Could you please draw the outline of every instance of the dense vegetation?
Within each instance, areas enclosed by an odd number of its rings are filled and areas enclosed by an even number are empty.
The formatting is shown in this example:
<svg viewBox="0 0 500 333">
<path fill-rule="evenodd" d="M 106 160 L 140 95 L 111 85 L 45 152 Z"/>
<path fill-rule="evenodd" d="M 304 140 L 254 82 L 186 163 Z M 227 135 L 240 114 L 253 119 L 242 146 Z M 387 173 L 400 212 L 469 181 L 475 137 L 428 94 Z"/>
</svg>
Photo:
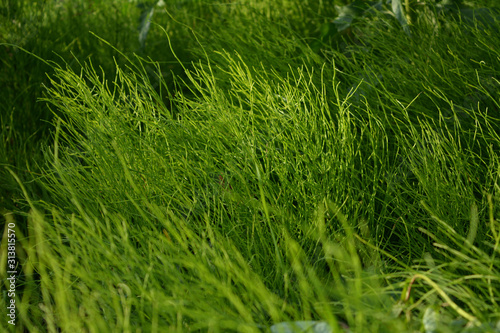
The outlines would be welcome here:
<svg viewBox="0 0 500 333">
<path fill-rule="evenodd" d="M 54 0 L 40 2 L 4 1 L 0 10 L 0 208 L 3 213 L 0 275 L 4 283 L 0 308 L 8 308 L 7 229 L 14 224 L 17 242 L 16 326 L 9 325 L 3 315 L 1 326 L 20 331 L 234 331 L 302 332 L 308 325 L 313 332 L 500 332 L 500 224 L 497 220 L 500 206 L 500 15 L 493 1 L 310 1 L 290 0 L 196 1 Z"/>
</svg>

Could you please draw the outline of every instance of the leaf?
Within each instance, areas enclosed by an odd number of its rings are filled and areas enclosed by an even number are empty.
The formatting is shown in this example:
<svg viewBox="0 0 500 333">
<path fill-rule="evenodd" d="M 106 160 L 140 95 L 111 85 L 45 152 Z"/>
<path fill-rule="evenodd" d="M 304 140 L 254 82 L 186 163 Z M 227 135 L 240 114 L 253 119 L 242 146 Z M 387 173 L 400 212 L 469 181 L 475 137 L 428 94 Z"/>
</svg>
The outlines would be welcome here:
<svg viewBox="0 0 500 333">
<path fill-rule="evenodd" d="M 404 31 L 410 36 L 411 34 L 407 20 L 406 16 L 404 15 L 402 6 L 401 1 L 402 0 L 392 0 L 392 10 L 396 18 L 399 22 L 403 28 Z"/>
<path fill-rule="evenodd" d="M 383 1 L 374 1 L 356 0 L 348 5 L 342 6 L 335 6 L 338 16 L 333 22 L 337 27 L 337 31 L 340 32 L 350 27 L 355 20 L 369 17 L 375 13 L 383 11 Z"/>
<path fill-rule="evenodd" d="M 333 22 L 337 27 L 337 30 L 340 32 L 350 27 L 354 19 L 364 16 L 371 4 L 371 2 L 361 1 L 362 0 L 357 0 L 345 6 L 335 6 L 338 16 Z"/>
<path fill-rule="evenodd" d="M 353 17 L 351 16 L 344 15 L 336 18 L 333 22 L 336 25 L 338 33 L 344 30 L 345 30 L 351 26 L 353 19 Z"/>
<path fill-rule="evenodd" d="M 141 46 L 141 49 L 144 49 L 145 45 L 146 38 L 150 28 L 151 20 L 153 16 L 154 12 L 154 5 L 144 5 L 140 7 L 144 8 L 143 9 L 141 13 L 140 19 L 139 30 L 139 42 Z"/>
<path fill-rule="evenodd" d="M 306 333 L 304 332 L 311 333 L 329 333 L 333 332 L 332 328 L 330 327 L 328 323 L 319 321 L 297 321 L 293 322 L 284 322 L 276 324 L 270 327 L 271 333 Z"/>
<path fill-rule="evenodd" d="M 437 328 L 437 319 L 438 315 L 437 311 L 433 308 L 432 307 L 428 307 L 425 311 L 423 318 L 423 322 L 425 333 L 432 333 L 436 332 Z"/>
</svg>

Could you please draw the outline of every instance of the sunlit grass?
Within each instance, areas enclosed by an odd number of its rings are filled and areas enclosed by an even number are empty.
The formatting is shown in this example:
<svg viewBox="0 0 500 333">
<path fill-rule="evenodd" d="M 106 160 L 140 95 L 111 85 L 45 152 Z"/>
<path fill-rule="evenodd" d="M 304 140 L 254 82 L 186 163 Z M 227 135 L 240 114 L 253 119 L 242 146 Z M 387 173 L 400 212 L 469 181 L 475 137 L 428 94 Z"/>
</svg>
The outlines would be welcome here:
<svg viewBox="0 0 500 333">
<path fill-rule="evenodd" d="M 411 38 L 385 16 L 371 18 L 355 28 L 340 50 L 323 41 L 321 50 L 312 50 L 308 31 L 303 34 L 288 23 L 322 21 L 302 5 L 284 0 L 281 8 L 258 1 L 209 5 L 193 1 L 157 18 L 172 20 L 150 32 L 145 46 L 163 43 L 176 67 L 166 74 L 169 63 L 157 56 L 158 63 L 132 56 L 119 39 L 97 38 L 105 65 L 84 58 L 73 64 L 52 65 L 41 104 L 53 112 L 50 138 L 39 142 L 40 151 L 28 165 L 36 170 L 32 177 L 21 174 L 19 164 L 7 159 L 4 173 L 18 208 L 15 216 L 4 210 L 5 221 L 18 224 L 18 257 L 22 262 L 18 306 L 18 325 L 30 331 L 224 331 L 260 331 L 297 328 L 302 325 L 327 325 L 335 332 L 457 332 L 461 331 L 496 332 L 498 328 L 500 227 L 495 217 L 498 213 L 498 80 L 499 38 L 490 32 L 425 13 L 413 24 Z M 172 31 L 181 31 L 192 39 L 187 47 Z M 0 257 L 2 279 L 6 273 L 4 257 Z M 107 5 L 99 3 L 93 10 L 104 10 Z M 105 55 L 108 51 L 117 57 L 113 62 Z M 2 123 L 2 129 L 10 130 L 12 125 Z M 197 61 L 186 63 L 185 54 Z M 1 307 L 9 301 L 3 294 Z"/>
</svg>

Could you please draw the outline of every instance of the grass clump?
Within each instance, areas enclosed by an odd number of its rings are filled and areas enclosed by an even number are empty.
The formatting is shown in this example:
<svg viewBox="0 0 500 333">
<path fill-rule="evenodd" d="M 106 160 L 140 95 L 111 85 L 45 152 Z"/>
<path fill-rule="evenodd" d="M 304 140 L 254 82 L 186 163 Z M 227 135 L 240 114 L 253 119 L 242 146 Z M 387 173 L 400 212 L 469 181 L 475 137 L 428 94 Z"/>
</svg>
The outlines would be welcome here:
<svg viewBox="0 0 500 333">
<path fill-rule="evenodd" d="M 112 67 L 98 66 L 95 60 L 51 67 L 42 104 L 54 113 L 50 135 L 36 160 L 38 174 L 31 185 L 11 167 L 4 169 L 19 196 L 17 216 L 5 211 L 6 222 L 17 221 L 21 267 L 18 308 L 18 325 L 30 331 L 84 330 L 93 331 L 297 331 L 307 325 L 335 332 L 421 331 L 426 332 L 496 332 L 498 328 L 500 226 L 495 218 L 498 213 L 498 95 L 496 35 L 459 21 L 436 19 L 436 13 L 424 12 L 412 23 L 410 36 L 386 16 L 371 16 L 355 28 L 338 49 L 322 40 L 320 50 L 308 40 L 315 30 L 304 31 L 290 22 L 321 22 L 321 5 L 313 11 L 294 1 L 282 1 L 281 7 L 257 1 L 204 4 L 194 1 L 184 7 L 178 4 L 177 16 L 155 12 L 158 22 L 170 16 L 160 40 L 159 29 L 149 31 L 145 46 L 170 44 L 169 57 L 177 59 L 179 72 L 165 73 L 167 64 L 120 52 L 120 45 L 109 49 L 117 55 Z M 188 47 L 172 36 L 176 28 L 192 36 Z M 185 65 L 184 53 L 197 60 Z M 458 41 L 473 38 L 474 47 Z M 189 17 L 189 7 L 199 10 Z M 235 33 L 245 25 L 247 33 Z"/>
</svg>

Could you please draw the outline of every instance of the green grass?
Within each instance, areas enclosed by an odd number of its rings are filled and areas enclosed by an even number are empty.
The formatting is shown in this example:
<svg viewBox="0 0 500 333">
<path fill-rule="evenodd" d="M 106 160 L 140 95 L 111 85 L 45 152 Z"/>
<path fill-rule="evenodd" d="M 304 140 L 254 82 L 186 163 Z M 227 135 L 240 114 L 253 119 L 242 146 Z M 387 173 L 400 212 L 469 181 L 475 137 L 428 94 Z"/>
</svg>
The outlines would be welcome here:
<svg viewBox="0 0 500 333">
<path fill-rule="evenodd" d="M 306 321 L 327 322 L 333 332 L 498 332 L 500 328 L 499 194 L 499 52 L 498 21 L 485 26 L 469 24 L 450 14 L 433 11 L 431 6 L 418 7 L 408 35 L 395 19 L 382 13 L 361 18 L 346 33 L 326 34 L 323 28 L 335 17 L 335 8 L 323 1 L 313 5 L 300 1 L 248 1 L 166 1 L 166 7 L 138 7 L 127 1 L 48 2 L 43 5 L 6 5 L 1 15 L 24 24 L 1 27 L 5 39 L 0 51 L 5 53 L 0 81 L 15 84 L 2 91 L 2 170 L 0 174 L 5 225 L 17 223 L 19 271 L 17 295 L 17 326 L 11 331 L 212 331 L 262 332 L 281 329 L 288 333 Z M 137 29 L 143 8 L 156 8 L 145 44 L 141 47 Z M 6 239 L 1 240 L 0 275 L 6 277 Z M 10 299 L 3 292 L 0 307 L 5 308 Z M 32 37 L 24 29 L 39 29 Z"/>
</svg>

